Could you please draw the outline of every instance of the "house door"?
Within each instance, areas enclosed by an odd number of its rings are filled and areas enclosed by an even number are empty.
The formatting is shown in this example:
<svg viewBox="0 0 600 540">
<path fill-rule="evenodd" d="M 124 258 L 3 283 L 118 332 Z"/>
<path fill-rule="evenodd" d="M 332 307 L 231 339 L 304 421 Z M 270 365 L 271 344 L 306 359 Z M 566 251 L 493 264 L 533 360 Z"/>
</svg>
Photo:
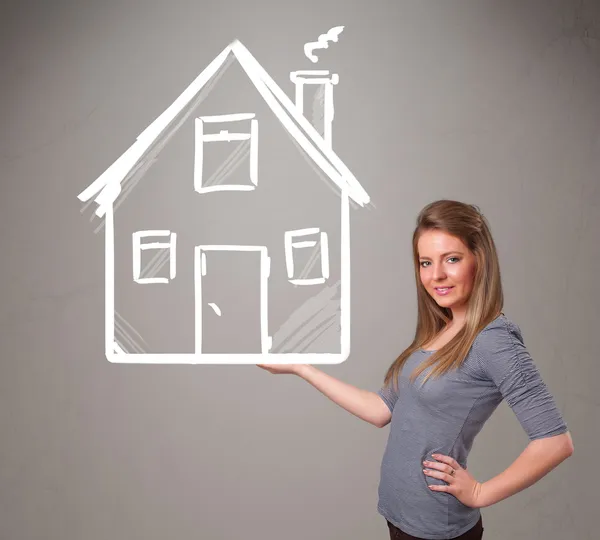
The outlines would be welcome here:
<svg viewBox="0 0 600 540">
<path fill-rule="evenodd" d="M 267 353 L 270 347 L 268 334 L 267 311 L 267 286 L 270 263 L 266 247 L 260 246 L 205 246 L 196 246 L 194 261 L 195 269 L 195 315 L 196 353 L 209 354 L 256 354 Z M 235 356 L 230 361 L 235 362 Z"/>
</svg>

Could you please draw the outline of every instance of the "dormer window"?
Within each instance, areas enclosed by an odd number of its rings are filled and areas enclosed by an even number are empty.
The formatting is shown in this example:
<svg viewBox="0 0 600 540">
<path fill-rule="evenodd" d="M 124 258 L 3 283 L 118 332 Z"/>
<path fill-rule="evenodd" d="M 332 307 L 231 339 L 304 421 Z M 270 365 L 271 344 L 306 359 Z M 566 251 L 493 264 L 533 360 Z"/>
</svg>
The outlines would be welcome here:
<svg viewBox="0 0 600 540">
<path fill-rule="evenodd" d="M 196 117 L 195 127 L 194 188 L 199 193 L 205 193 L 219 191 L 251 191 L 256 188 L 258 179 L 258 123 L 253 112 L 234 114 Z"/>
</svg>

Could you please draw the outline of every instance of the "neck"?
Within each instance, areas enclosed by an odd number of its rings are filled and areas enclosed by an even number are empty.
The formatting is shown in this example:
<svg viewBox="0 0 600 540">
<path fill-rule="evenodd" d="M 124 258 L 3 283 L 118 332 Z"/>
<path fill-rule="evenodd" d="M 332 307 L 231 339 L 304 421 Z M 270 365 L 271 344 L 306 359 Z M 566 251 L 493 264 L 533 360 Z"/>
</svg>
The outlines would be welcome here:
<svg viewBox="0 0 600 540">
<path fill-rule="evenodd" d="M 461 327 L 465 323 L 466 317 L 466 307 L 461 306 L 456 308 L 452 308 L 452 320 L 448 323 L 447 328 L 457 327 L 455 326 Z"/>
</svg>

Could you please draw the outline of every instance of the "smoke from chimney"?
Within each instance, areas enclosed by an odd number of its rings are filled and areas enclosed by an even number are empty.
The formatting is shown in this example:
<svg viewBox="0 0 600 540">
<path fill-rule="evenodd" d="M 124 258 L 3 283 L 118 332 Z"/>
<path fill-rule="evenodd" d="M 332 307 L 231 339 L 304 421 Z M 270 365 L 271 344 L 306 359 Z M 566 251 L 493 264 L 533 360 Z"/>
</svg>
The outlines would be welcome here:
<svg viewBox="0 0 600 540">
<path fill-rule="evenodd" d="M 338 42 L 338 37 L 344 29 L 344 25 L 331 28 L 326 34 L 321 34 L 316 42 L 309 42 L 304 45 L 304 52 L 308 59 L 314 63 L 318 62 L 318 57 L 311 52 L 316 49 L 325 49 L 329 47 L 329 41 Z"/>
</svg>

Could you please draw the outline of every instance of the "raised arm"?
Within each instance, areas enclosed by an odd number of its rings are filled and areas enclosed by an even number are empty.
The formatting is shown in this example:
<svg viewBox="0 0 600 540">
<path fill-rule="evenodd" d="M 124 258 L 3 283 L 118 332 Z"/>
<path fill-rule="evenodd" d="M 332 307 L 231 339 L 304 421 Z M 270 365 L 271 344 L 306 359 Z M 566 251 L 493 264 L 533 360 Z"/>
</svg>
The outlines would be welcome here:
<svg viewBox="0 0 600 540">
<path fill-rule="evenodd" d="M 377 393 L 355 387 L 331 376 L 311 365 L 258 365 L 274 374 L 289 373 L 294 374 L 305 380 L 333 402 L 355 416 L 377 427 L 384 427 L 390 422 L 391 412 L 389 408 Z"/>
</svg>

